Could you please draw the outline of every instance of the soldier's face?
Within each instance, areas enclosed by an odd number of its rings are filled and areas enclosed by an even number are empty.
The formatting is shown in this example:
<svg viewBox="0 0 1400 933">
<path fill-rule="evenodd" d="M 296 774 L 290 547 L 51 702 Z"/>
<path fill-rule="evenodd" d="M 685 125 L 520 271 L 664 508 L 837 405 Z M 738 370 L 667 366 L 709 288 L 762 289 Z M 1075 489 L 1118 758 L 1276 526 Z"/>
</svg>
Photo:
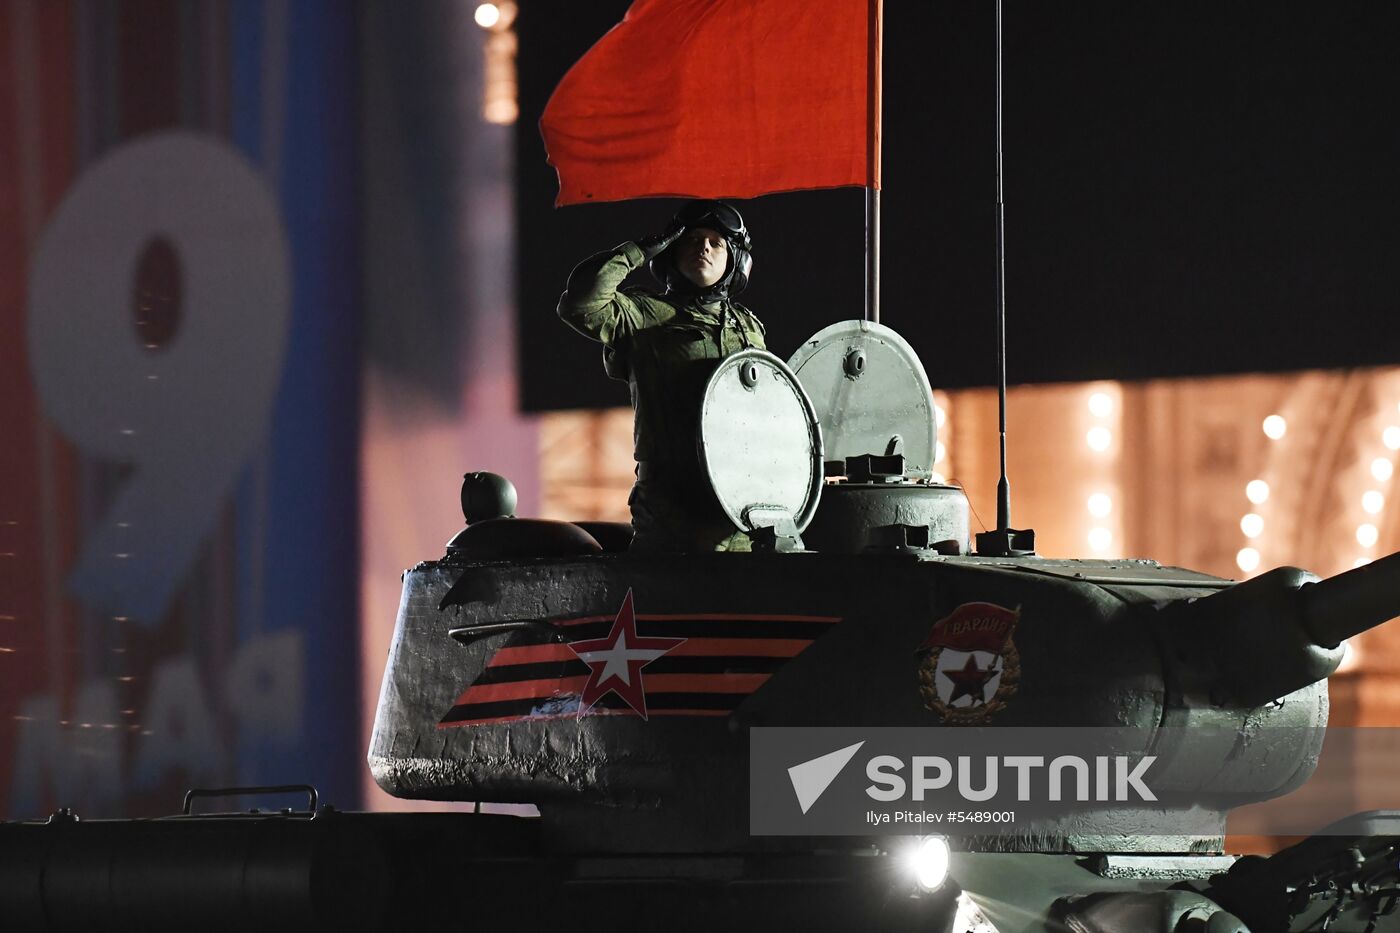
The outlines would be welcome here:
<svg viewBox="0 0 1400 933">
<path fill-rule="evenodd" d="M 676 267 L 691 283 L 701 288 L 707 287 L 719 281 L 727 271 L 729 258 L 726 240 L 719 232 L 705 228 L 692 228 L 683 234 L 677 245 Z"/>
</svg>

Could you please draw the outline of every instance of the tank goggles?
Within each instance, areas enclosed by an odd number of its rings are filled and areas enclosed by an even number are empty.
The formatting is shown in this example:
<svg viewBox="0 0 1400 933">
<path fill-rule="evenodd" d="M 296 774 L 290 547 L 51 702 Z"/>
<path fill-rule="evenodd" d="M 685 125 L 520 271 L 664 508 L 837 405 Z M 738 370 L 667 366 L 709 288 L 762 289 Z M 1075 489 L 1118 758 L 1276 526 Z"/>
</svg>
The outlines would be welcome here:
<svg viewBox="0 0 1400 933">
<path fill-rule="evenodd" d="M 705 201 L 688 205 L 676 215 L 674 223 L 687 229 L 698 228 L 706 228 L 716 230 L 745 249 L 751 249 L 751 243 L 743 221 L 737 210 L 722 202 L 716 201 Z"/>
</svg>

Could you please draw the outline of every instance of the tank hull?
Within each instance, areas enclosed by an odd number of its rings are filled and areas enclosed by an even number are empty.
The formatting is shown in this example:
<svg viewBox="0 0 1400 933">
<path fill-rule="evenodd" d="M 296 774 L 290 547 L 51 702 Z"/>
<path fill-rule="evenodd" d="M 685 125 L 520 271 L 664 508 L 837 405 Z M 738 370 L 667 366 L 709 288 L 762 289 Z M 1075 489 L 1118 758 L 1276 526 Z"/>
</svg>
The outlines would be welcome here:
<svg viewBox="0 0 1400 933">
<path fill-rule="evenodd" d="M 617 828 L 628 846 L 660 845 L 664 851 L 733 850 L 764 844 L 747 835 L 749 726 L 1081 726 L 1139 730 L 1151 742 L 1163 725 L 1210 728 L 1248 737 L 1261 754 L 1271 727 L 1314 728 L 1326 724 L 1326 682 L 1309 686 L 1264 709 L 1219 708 L 1177 691 L 1178 677 L 1157 625 L 1160 605 L 1215 594 L 1229 582 L 1144 561 L 1097 562 L 951 557 L 725 554 L 661 558 L 605 554 L 530 562 L 424 563 L 408 572 L 369 754 L 370 769 L 382 789 L 399 797 L 534 803 L 547 815 L 562 844 L 595 838 L 600 824 Z M 1002 663 L 1014 686 L 969 720 L 957 703 L 945 704 L 932 688 L 926 644 L 935 625 L 976 604 L 994 604 L 1016 617 Z M 1164 748 L 1164 767 L 1177 787 L 1199 791 L 1197 804 L 1224 814 L 1230 807 L 1283 794 L 1305 780 L 1315 764 L 1318 747 L 1270 748 L 1267 769 L 1222 747 L 1210 753 L 1180 744 Z M 588 696 L 592 667 L 580 656 L 615 641 L 629 605 L 629 639 L 666 648 L 637 672 L 637 694 Z M 1129 821 L 1114 838 L 1077 838 L 1073 829 L 1036 836 L 1036 848 L 1112 850 L 1163 844 L 1134 833 Z M 1210 792 L 1230 770 L 1232 797 Z M 1214 843 L 1182 840 L 1182 848 L 1208 848 Z"/>
</svg>

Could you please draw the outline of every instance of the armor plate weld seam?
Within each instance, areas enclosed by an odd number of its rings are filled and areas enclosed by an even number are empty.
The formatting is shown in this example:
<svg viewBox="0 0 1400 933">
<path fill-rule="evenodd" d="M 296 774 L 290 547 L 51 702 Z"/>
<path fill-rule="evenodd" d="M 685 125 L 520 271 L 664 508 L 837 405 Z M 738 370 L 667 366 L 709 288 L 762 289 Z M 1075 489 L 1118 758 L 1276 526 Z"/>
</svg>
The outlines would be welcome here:
<svg viewBox="0 0 1400 933">
<path fill-rule="evenodd" d="M 477 722 L 488 719 L 503 721 L 515 719 L 577 718 L 578 694 L 560 694 L 550 697 L 537 697 L 454 706 L 440 722 L 439 727 L 466 722 Z M 647 693 L 648 716 L 665 715 L 727 715 L 748 697 L 749 693 Z M 600 699 L 585 716 L 600 714 L 600 710 L 612 710 L 614 715 L 634 712 L 619 696 L 609 694 Z M 540 709 L 542 703 L 549 703 L 554 708 Z"/>
</svg>

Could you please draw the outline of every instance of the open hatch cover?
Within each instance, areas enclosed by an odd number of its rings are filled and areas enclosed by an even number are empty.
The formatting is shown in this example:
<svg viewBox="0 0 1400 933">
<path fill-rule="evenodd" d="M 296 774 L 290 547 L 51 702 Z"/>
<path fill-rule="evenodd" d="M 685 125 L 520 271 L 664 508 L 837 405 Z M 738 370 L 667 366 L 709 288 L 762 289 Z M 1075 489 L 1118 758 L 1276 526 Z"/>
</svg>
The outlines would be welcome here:
<svg viewBox="0 0 1400 933">
<path fill-rule="evenodd" d="M 812 405 L 792 371 L 777 357 L 765 351 L 749 349 L 724 358 L 710 378 L 703 395 L 698 439 L 702 466 L 722 509 L 740 530 L 783 526 L 788 518 L 800 533 L 815 512 L 823 484 L 822 435 Z"/>
<path fill-rule="evenodd" d="M 788 363 L 810 398 L 822 430 L 827 461 L 843 461 L 851 457 L 902 453 L 905 458 L 905 474 L 915 478 L 927 478 L 932 471 L 938 438 L 931 387 L 923 365 L 912 348 L 898 333 L 879 323 L 851 319 L 824 328 L 801 345 Z M 891 449 L 895 436 L 903 440 L 901 449 Z"/>
</svg>

